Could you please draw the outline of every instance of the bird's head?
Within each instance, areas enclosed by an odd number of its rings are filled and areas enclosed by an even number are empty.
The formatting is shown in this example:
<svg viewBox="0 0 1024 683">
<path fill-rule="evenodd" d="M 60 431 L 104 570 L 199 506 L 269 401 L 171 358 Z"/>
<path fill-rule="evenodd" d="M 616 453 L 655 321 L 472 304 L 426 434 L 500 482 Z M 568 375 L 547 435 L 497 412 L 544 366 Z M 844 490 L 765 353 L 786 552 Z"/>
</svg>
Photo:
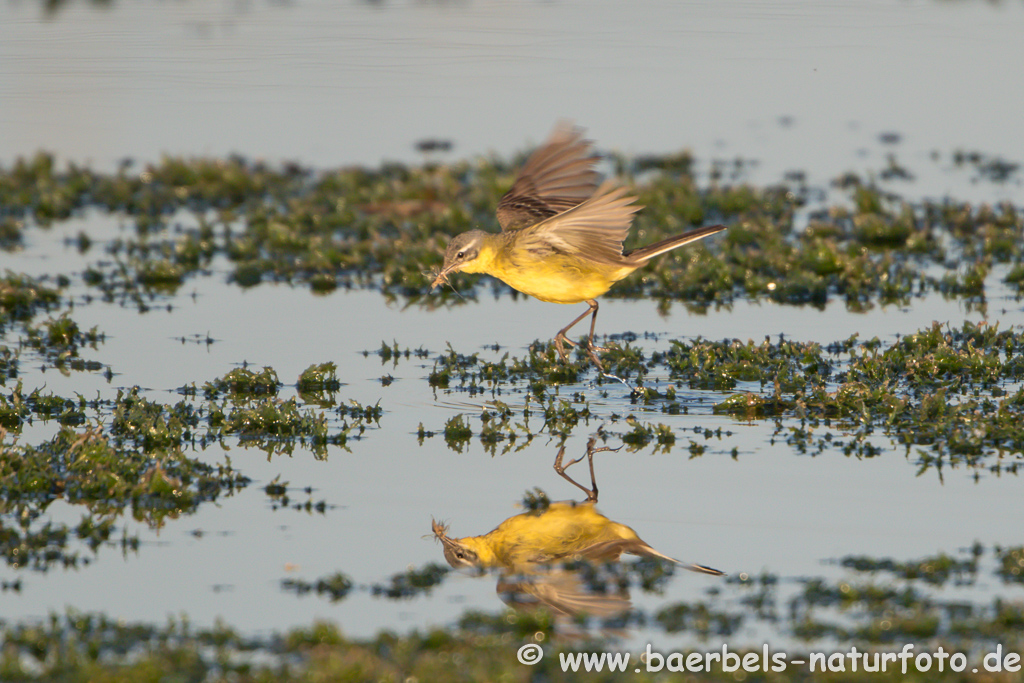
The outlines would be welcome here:
<svg viewBox="0 0 1024 683">
<path fill-rule="evenodd" d="M 480 559 L 477 552 L 463 541 L 474 539 L 452 539 L 446 535 L 447 525 L 434 520 L 432 524 L 432 529 L 435 539 L 442 543 L 445 558 L 453 568 L 459 569 L 466 568 L 475 568 L 481 566 Z"/>
<path fill-rule="evenodd" d="M 473 268 L 473 263 L 480 255 L 487 233 L 479 230 L 473 230 L 458 235 L 451 240 L 446 250 L 443 268 L 437 275 L 432 284 L 432 289 L 441 284 L 447 283 L 449 274 L 460 271 L 479 272 Z"/>
</svg>

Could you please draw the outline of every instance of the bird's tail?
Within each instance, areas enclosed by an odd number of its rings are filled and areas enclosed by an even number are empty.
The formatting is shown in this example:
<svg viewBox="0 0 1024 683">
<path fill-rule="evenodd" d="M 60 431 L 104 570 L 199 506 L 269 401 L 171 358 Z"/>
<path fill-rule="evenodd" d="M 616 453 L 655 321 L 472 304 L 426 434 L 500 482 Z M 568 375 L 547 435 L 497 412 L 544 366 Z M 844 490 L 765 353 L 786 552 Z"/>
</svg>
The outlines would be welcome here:
<svg viewBox="0 0 1024 683">
<path fill-rule="evenodd" d="M 695 572 L 718 576 L 725 575 L 722 571 L 702 565 L 686 563 L 666 555 L 656 550 L 648 545 L 644 544 L 633 551 L 636 554 L 654 558 L 662 559 L 676 564 L 687 570 Z"/>
<path fill-rule="evenodd" d="M 725 225 L 717 224 L 710 226 L 704 226 L 652 244 L 632 250 L 624 255 L 631 261 L 641 264 L 657 256 L 692 242 L 726 229 Z"/>
</svg>

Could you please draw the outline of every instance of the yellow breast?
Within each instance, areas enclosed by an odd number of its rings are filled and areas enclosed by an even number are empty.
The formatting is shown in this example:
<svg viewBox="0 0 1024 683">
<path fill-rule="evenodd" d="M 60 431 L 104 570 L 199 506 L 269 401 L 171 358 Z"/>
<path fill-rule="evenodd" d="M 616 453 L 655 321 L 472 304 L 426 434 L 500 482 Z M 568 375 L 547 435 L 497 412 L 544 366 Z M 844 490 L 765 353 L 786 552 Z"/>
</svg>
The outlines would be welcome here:
<svg viewBox="0 0 1024 683">
<path fill-rule="evenodd" d="M 498 253 L 488 272 L 515 289 L 545 302 L 568 304 L 578 303 L 601 296 L 616 282 L 632 272 L 633 268 L 599 264 L 575 257 L 558 254 L 537 258 L 529 254 L 506 254 Z"/>
<path fill-rule="evenodd" d="M 489 548 L 489 553 L 499 565 L 514 566 L 535 561 L 539 558 L 554 558 L 570 556 L 602 542 L 624 539 L 631 540 L 636 539 L 636 534 L 629 528 L 611 521 L 596 511 L 594 503 L 576 503 L 555 502 L 544 512 L 530 512 L 511 517 L 481 539 Z"/>
</svg>

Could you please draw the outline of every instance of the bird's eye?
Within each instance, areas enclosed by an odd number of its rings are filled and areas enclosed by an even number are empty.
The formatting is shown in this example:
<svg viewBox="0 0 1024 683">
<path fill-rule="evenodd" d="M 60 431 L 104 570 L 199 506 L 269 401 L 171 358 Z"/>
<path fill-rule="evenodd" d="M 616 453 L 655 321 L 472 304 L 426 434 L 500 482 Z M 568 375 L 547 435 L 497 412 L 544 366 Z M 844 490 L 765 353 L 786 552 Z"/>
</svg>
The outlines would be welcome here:
<svg viewBox="0 0 1024 683">
<path fill-rule="evenodd" d="M 457 551 L 456 553 L 456 557 L 459 559 L 464 559 L 465 556 L 463 552 L 461 551 Z"/>
<path fill-rule="evenodd" d="M 457 258 L 461 259 L 465 257 L 465 253 L 464 251 L 460 251 L 457 255 Z"/>
</svg>

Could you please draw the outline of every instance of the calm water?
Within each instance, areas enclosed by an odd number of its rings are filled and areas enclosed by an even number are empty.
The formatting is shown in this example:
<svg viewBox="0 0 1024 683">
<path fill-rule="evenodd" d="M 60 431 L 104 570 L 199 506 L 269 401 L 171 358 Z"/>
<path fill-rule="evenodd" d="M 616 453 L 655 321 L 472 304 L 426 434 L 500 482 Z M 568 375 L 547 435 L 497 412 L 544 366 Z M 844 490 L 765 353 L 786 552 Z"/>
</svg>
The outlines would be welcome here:
<svg viewBox="0 0 1024 683">
<path fill-rule="evenodd" d="M 782 172 L 801 169 L 824 181 L 845 170 L 877 169 L 888 150 L 876 144 L 881 133 L 899 133 L 901 161 L 917 172 L 927 154 L 963 148 L 1016 159 L 1024 158 L 1024 137 L 1017 114 L 1019 84 L 1024 78 L 1018 38 L 1024 15 L 1021 3 L 869 1 L 845 2 L 548 2 L 296 2 L 118 3 L 108 12 L 77 1 L 48 19 L 36 3 L 6 1 L 0 31 L 0 160 L 48 148 L 66 158 L 109 167 L 125 156 L 149 161 L 163 154 L 242 155 L 326 166 L 418 159 L 412 144 L 427 137 L 451 140 L 459 157 L 494 151 L 506 156 L 542 139 L 557 117 L 575 117 L 606 148 L 637 154 L 691 148 L 703 159 L 757 159 L 764 181 L 776 181 Z M 919 180 L 921 191 L 939 195 L 959 185 L 958 179 L 930 172 Z"/>
<path fill-rule="evenodd" d="M 706 172 L 713 159 L 754 159 L 747 178 L 771 183 L 790 170 L 804 170 L 820 188 L 841 172 L 879 170 L 891 152 L 918 177 L 893 186 L 910 195 L 1024 202 L 1020 181 L 979 184 L 969 170 L 951 168 L 950 152 L 963 148 L 1018 161 L 1024 158 L 1017 85 L 1024 80 L 1019 44 L 1024 12 L 1021 3 L 621 3 L 613 2 L 327 3 L 123 3 L 102 11 L 79 2 L 47 18 L 33 2 L 9 2 L 0 27 L 0 164 L 42 148 L 67 159 L 111 169 L 123 156 L 152 161 L 162 154 L 251 156 L 327 167 L 420 159 L 412 144 L 423 138 L 451 139 L 456 149 L 436 159 L 519 151 L 544 137 L 557 117 L 575 117 L 605 149 L 634 153 L 694 149 Z M 245 291 L 226 283 L 228 265 L 217 262 L 211 275 L 189 280 L 166 309 L 145 313 L 100 302 L 77 306 L 73 317 L 83 327 L 98 325 L 109 337 L 90 357 L 111 365 L 116 377 L 23 369 L 26 388 L 44 385 L 55 393 L 112 396 L 118 387 L 142 386 L 151 400 L 177 402 L 176 387 L 219 377 L 243 362 L 272 366 L 286 384 L 312 363 L 335 361 L 344 383 L 339 397 L 384 407 L 379 429 L 318 461 L 301 448 L 287 458 L 231 445 L 230 457 L 255 484 L 156 531 L 125 521 L 145 541 L 136 555 L 105 548 L 90 568 L 35 575 L 0 568 L 0 579 L 23 578 L 21 593 L 0 592 L 3 617 L 41 616 L 66 606 L 155 622 L 181 612 L 203 625 L 219 618 L 243 630 L 265 632 L 328 617 L 353 635 L 447 623 L 468 608 L 498 609 L 492 579 L 453 578 L 429 596 L 398 603 L 372 597 L 365 588 L 409 567 L 443 561 L 440 548 L 428 539 L 431 516 L 446 519 L 455 535 L 483 534 L 512 513 L 524 490 L 539 485 L 556 499 L 578 494 L 550 469 L 558 445 L 542 435 L 521 452 L 491 457 L 475 439 L 463 454 L 450 450 L 439 436 L 417 444 L 417 425 L 437 432 L 460 411 L 475 421 L 489 396 L 434 393 L 425 381 L 433 361 L 413 359 L 383 366 L 373 351 L 384 341 L 439 354 L 450 341 L 459 352 L 499 357 L 554 334 L 576 309 L 482 294 L 478 304 L 434 311 L 390 305 L 375 291 L 312 296 L 307 289 L 265 285 Z M 684 415 L 640 415 L 672 426 L 680 438 L 672 453 L 604 453 L 597 457 L 602 511 L 664 552 L 736 573 L 766 570 L 787 576 L 842 574 L 823 561 L 849 554 L 913 558 L 981 543 L 1020 544 L 1020 483 L 1015 477 L 973 479 L 965 470 L 921 476 L 900 451 L 865 462 L 836 455 L 801 457 L 781 439 L 768 443 L 775 425 L 711 415 L 709 400 Z M 858 333 L 888 342 L 940 320 L 956 324 L 985 317 L 935 296 L 857 316 L 834 304 L 825 311 L 745 302 L 700 316 L 677 306 L 661 317 L 652 301 L 608 301 L 601 308 L 602 331 L 760 340 L 766 335 L 830 342 Z M 113 218 L 89 214 L 28 235 L 24 252 L 0 255 L 0 268 L 33 274 L 79 273 L 121 229 Z M 342 570 L 363 587 L 338 604 L 281 591 L 282 578 L 315 579 Z M 587 388 L 597 417 L 568 440 L 569 453 L 581 453 L 591 431 L 636 409 L 612 386 L 606 400 Z M 304 486 L 330 506 L 323 515 L 273 509 L 262 487 L 278 475 L 305 501 Z M 680 575 L 664 597 L 633 596 L 643 606 L 704 596 L 715 579 Z M 993 274 L 988 319 L 1006 328 L 1024 323 L 1020 305 L 997 285 Z M 684 447 L 696 427 L 732 432 L 692 460 Z M 84 228 L 99 244 L 83 257 L 63 242 Z M 76 523 L 82 512 L 59 501 L 48 510 L 55 521 Z M 37 424 L 23 438 L 38 443 L 55 429 Z M 209 334 L 213 345 L 183 344 L 179 338 Z M 647 350 L 668 348 L 664 338 L 638 342 Z M 901 135 L 896 145 L 878 140 L 885 131 Z"/>
</svg>

